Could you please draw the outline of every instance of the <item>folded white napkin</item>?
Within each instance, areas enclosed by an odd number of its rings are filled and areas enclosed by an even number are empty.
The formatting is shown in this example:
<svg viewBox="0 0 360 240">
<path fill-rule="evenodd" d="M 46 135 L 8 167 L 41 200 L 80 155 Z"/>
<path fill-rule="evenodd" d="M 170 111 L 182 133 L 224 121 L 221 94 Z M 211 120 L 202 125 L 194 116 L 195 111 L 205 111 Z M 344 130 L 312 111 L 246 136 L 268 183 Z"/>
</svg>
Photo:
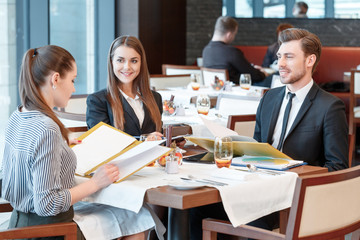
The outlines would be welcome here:
<svg viewBox="0 0 360 240">
<path fill-rule="evenodd" d="M 228 179 L 232 181 L 232 184 L 224 187 L 217 187 L 220 193 L 225 210 L 233 226 L 236 227 L 242 224 L 245 224 L 276 211 L 282 210 L 291 206 L 293 196 L 297 177 L 297 173 L 288 172 L 277 176 L 261 173 L 251 173 L 239 171 L 232 169 L 222 168 L 212 174 L 214 177 Z"/>
</svg>

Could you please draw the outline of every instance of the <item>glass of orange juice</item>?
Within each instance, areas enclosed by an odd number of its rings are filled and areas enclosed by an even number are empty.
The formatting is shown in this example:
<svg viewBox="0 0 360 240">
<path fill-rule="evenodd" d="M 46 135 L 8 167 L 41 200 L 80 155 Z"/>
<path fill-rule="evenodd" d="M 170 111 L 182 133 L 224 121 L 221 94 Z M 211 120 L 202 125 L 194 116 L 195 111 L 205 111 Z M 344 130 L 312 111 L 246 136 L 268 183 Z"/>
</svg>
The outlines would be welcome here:
<svg viewBox="0 0 360 240">
<path fill-rule="evenodd" d="M 233 150 L 232 139 L 229 137 L 216 137 L 214 143 L 214 157 L 216 166 L 219 168 L 225 167 L 229 168 L 231 164 L 233 156 Z"/>
<path fill-rule="evenodd" d="M 241 74 L 240 77 L 240 86 L 242 89 L 249 90 L 251 86 L 251 75 L 249 74 Z"/>
<path fill-rule="evenodd" d="M 196 103 L 197 112 L 200 114 L 202 114 L 207 115 L 209 111 L 210 107 L 210 99 L 208 95 L 204 94 L 199 94 L 201 95 L 198 95 Z"/>
</svg>

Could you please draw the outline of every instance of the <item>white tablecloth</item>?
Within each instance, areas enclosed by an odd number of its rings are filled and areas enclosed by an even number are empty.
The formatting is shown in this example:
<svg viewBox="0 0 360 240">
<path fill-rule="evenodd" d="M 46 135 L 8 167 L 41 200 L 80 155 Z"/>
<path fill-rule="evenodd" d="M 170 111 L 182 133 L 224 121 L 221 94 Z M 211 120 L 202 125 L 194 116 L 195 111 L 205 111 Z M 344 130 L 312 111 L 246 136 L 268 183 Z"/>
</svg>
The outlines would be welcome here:
<svg viewBox="0 0 360 240">
<path fill-rule="evenodd" d="M 251 173 L 234 170 L 233 168 L 227 169 L 225 168 L 219 169 L 213 164 L 201 164 L 185 163 L 180 167 L 179 174 L 167 174 L 162 167 L 157 165 L 154 167 L 147 167 L 134 174 L 121 183 L 113 184 L 108 187 L 85 199 L 86 201 L 105 204 L 138 212 L 143 204 L 144 195 L 147 189 L 165 185 L 177 184 L 183 182 L 179 177 L 187 177 L 191 175 L 197 178 L 205 178 L 219 181 L 230 184 L 226 186 L 213 186 L 219 190 L 227 215 L 234 226 L 244 224 L 275 211 L 290 207 L 291 205 L 297 174 L 290 172 L 276 176 L 260 173 Z M 77 184 L 84 180 L 84 178 L 76 177 Z"/>
</svg>

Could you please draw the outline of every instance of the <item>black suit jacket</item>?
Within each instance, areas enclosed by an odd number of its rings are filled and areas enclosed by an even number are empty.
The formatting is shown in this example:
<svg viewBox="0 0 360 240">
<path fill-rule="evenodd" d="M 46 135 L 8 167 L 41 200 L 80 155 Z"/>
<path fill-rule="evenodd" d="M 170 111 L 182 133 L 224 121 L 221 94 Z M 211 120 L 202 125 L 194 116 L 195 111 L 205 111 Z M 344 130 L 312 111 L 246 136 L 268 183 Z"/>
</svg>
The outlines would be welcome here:
<svg viewBox="0 0 360 240">
<path fill-rule="evenodd" d="M 105 89 L 98 92 L 92 94 L 88 96 L 87 101 L 87 108 L 86 119 L 87 125 L 89 129 L 91 128 L 101 121 L 110 125 L 114 127 L 113 113 L 109 102 L 107 98 L 107 90 Z M 133 109 L 124 97 L 121 95 L 122 106 L 123 106 L 125 122 L 124 127 L 124 131 L 130 135 L 134 136 L 138 136 L 156 131 L 156 127 L 155 123 L 151 120 L 150 114 L 144 103 L 143 106 L 145 115 L 143 124 L 141 129 L 139 121 Z M 162 99 L 160 94 L 156 92 L 152 91 L 156 102 L 159 108 L 161 115 L 163 110 L 162 105 Z"/>
<path fill-rule="evenodd" d="M 348 167 L 348 126 L 345 113 L 345 107 L 342 101 L 329 93 L 323 90 L 314 82 L 314 84 L 307 95 L 283 144 L 283 152 L 292 158 L 305 161 L 310 165 L 327 167 L 331 171 L 343 169 Z M 271 144 L 276 123 L 285 92 L 285 87 L 281 87 L 270 90 L 264 95 L 259 104 L 256 116 L 256 125 L 254 134 L 254 138 L 260 142 L 266 142 Z"/>
<path fill-rule="evenodd" d="M 233 46 L 231 46 L 220 41 L 210 41 L 204 48 L 202 53 L 203 59 L 203 63 L 204 67 L 218 69 L 228 69 L 230 81 L 234 82 L 235 84 L 239 84 L 239 80 L 240 74 L 245 73 L 251 74 L 252 82 L 260 82 L 265 79 L 265 75 L 259 70 L 253 67 L 248 61 L 241 50 Z"/>
</svg>

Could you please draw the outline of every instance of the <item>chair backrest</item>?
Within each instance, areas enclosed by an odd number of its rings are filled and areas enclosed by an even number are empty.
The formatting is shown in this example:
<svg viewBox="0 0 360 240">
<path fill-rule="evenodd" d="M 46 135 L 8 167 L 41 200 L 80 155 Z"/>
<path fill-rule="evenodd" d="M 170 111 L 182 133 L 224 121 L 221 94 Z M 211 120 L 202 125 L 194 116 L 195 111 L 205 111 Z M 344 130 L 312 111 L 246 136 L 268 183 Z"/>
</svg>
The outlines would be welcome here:
<svg viewBox="0 0 360 240">
<path fill-rule="evenodd" d="M 352 159 L 354 155 L 356 140 L 356 126 L 360 121 L 360 117 L 359 110 L 360 112 L 360 107 L 357 107 L 357 99 L 360 99 L 360 70 L 352 69 L 351 68 L 350 84 L 350 88 L 349 109 L 349 119 L 348 117 L 349 123 L 349 165 L 351 168 L 352 164 Z"/>
<path fill-rule="evenodd" d="M 187 87 L 191 80 L 190 74 L 182 75 L 162 75 L 156 74 L 158 75 L 150 75 L 150 87 L 155 88 L 155 90 L 164 89 L 171 87 Z"/>
<path fill-rule="evenodd" d="M 233 94 L 220 93 L 217 99 L 216 108 L 219 112 L 221 114 L 225 116 L 234 115 L 241 115 L 256 114 L 257 108 L 261 98 L 260 97 L 250 96 L 233 95 Z"/>
<path fill-rule="evenodd" d="M 349 133 L 352 134 L 353 134 L 355 130 L 354 127 L 354 116 L 355 118 L 354 111 L 355 106 L 356 108 L 357 102 L 357 98 L 360 98 L 360 70 L 353 69 L 351 70 L 350 85 L 350 90 L 349 109 Z"/>
<path fill-rule="evenodd" d="M 201 69 L 203 78 L 203 84 L 206 86 L 211 86 L 211 85 L 214 81 L 216 75 L 221 81 L 222 79 L 224 82 L 229 80 L 229 76 L 228 71 L 227 69 L 220 69 L 206 68 L 202 67 Z"/>
<path fill-rule="evenodd" d="M 360 196 L 360 166 L 350 168 L 334 172 L 304 176 L 297 178 L 292 204 L 285 234 L 278 233 L 247 225 L 241 225 L 235 229 L 230 222 L 213 219 L 203 219 L 203 227 L 204 239 L 216 239 L 217 233 L 221 233 L 238 236 L 257 239 L 292 240 L 316 240 L 321 239 L 344 240 L 347 234 L 353 240 L 360 240 L 360 206 L 359 202 Z"/>
<path fill-rule="evenodd" d="M 40 225 L 10 229 L 5 229 L 7 230 L 1 229 L 0 232 L 0 239 L 13 239 L 36 238 L 45 237 L 64 236 L 65 240 L 77 240 L 77 226 L 75 222 L 68 222 L 66 223 L 60 223 Z M 12 207 L 9 203 L 1 201 L 0 206 L 0 210 L 1 214 L 7 213 L 12 211 Z M 6 215 L 9 216 L 11 215 Z"/>
<path fill-rule="evenodd" d="M 203 84 L 203 79 L 200 67 L 196 66 L 181 65 L 163 64 L 162 65 L 162 74 L 165 75 L 176 75 L 193 74 L 197 75 L 197 79 L 198 79 L 200 84 Z"/>
<path fill-rule="evenodd" d="M 70 131 L 69 138 L 70 139 L 72 139 L 77 138 L 83 134 L 88 131 L 88 128 L 84 126 L 82 127 L 72 127 L 66 128 Z"/>
<path fill-rule="evenodd" d="M 240 135 L 244 136 L 253 137 L 255 128 L 256 121 L 256 114 L 252 114 L 248 115 L 229 115 L 228 119 L 227 128 L 228 128 L 235 131 Z"/>
<path fill-rule="evenodd" d="M 275 73 L 272 77 L 271 85 L 270 88 L 275 88 L 283 86 L 285 85 L 282 83 L 281 84 L 280 77 L 280 76 L 276 74 Z"/>
<path fill-rule="evenodd" d="M 56 114 L 60 119 L 61 120 L 66 119 L 64 120 L 79 121 L 86 121 L 86 113 L 82 114 L 75 113 L 71 113 L 67 112 L 54 110 L 54 111 Z M 65 126 L 67 125 L 63 122 L 65 125 Z"/>
<path fill-rule="evenodd" d="M 70 113 L 81 114 L 86 114 L 87 104 L 86 106 L 86 101 L 88 94 L 80 94 L 78 95 L 72 95 L 66 107 L 64 108 L 59 109 L 59 111 Z"/>
<path fill-rule="evenodd" d="M 360 206 L 359 202 L 360 198 L 360 166 L 324 174 L 306 176 L 297 179 L 297 181 L 286 232 L 286 239 L 334 239 L 345 235 L 351 233 L 360 228 Z"/>
</svg>

